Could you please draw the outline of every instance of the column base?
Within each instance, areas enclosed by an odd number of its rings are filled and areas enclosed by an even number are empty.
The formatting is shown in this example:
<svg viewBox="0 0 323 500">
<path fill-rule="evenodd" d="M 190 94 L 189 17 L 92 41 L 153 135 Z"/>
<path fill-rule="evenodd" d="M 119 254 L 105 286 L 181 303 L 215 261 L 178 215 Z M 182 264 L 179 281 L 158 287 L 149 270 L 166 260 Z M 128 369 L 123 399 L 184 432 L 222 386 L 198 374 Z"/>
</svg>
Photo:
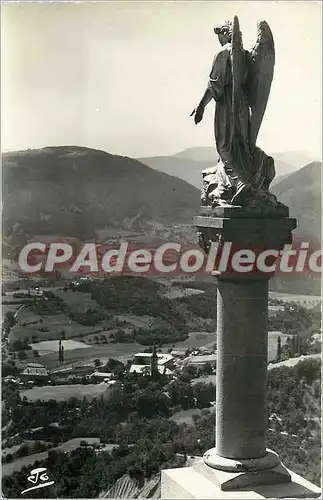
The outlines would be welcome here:
<svg viewBox="0 0 323 500">
<path fill-rule="evenodd" d="M 219 461 L 213 454 L 212 466 L 208 465 L 205 460 L 196 463 L 193 467 L 196 471 L 210 481 L 222 491 L 229 491 L 244 488 L 251 488 L 262 485 L 279 484 L 287 483 L 291 482 L 291 477 L 287 469 L 281 464 L 278 455 L 268 453 L 264 458 L 254 460 L 236 461 L 219 457 Z M 279 459 L 277 464 L 276 456 Z"/>
<path fill-rule="evenodd" d="M 206 465 L 212 468 L 228 472 L 253 472 L 272 469 L 281 463 L 279 455 L 273 451 L 268 449 L 267 448 L 266 453 L 263 457 L 248 459 L 231 459 L 220 456 L 216 451 L 216 448 L 212 448 L 203 454 L 203 459 Z"/>
<path fill-rule="evenodd" d="M 161 499 L 204 499 L 209 498 L 215 500 L 222 499 L 233 500 L 231 499 L 244 500 L 266 498 L 270 499 L 277 498 L 303 498 L 303 499 L 320 497 L 320 488 L 280 465 L 273 469 L 261 472 L 271 473 L 270 480 L 268 475 L 265 483 L 257 483 L 256 477 L 260 472 L 238 473 L 226 472 L 217 470 L 207 466 L 201 458 L 193 466 L 181 468 L 163 470 L 161 477 Z M 288 483 L 282 480 L 286 472 L 289 477 Z M 232 481 L 228 486 L 228 481 Z M 236 480 L 239 475 L 240 479 Z M 243 477 L 248 479 L 247 482 Z M 251 481 L 251 476 L 254 481 Z"/>
</svg>

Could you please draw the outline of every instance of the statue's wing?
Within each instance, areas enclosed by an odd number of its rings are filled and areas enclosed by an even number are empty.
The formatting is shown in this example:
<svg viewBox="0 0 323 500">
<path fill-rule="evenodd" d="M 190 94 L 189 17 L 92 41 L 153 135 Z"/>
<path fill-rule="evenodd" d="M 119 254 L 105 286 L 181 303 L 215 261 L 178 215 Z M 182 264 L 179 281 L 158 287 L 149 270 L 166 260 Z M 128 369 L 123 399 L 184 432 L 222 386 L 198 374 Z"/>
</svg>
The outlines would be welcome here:
<svg viewBox="0 0 323 500">
<path fill-rule="evenodd" d="M 258 25 L 258 34 L 256 43 L 251 52 L 249 74 L 246 89 L 249 105 L 251 109 L 250 140 L 250 146 L 254 148 L 267 104 L 274 72 L 275 54 L 274 39 L 270 28 L 266 21 L 261 21 Z"/>
<path fill-rule="evenodd" d="M 232 125 L 231 148 L 231 153 L 234 165 L 240 179 L 246 182 L 250 181 L 250 155 L 249 144 L 245 142 L 241 128 L 241 100 L 243 97 L 243 90 L 247 67 L 246 64 L 246 53 L 243 47 L 242 38 L 238 17 L 234 16 L 232 27 L 232 52 L 231 56 L 232 74 Z"/>
<path fill-rule="evenodd" d="M 238 115 L 241 96 L 241 91 L 243 83 L 245 71 L 245 53 L 243 48 L 242 37 L 240 29 L 238 17 L 234 16 L 232 28 L 232 80 L 233 84 L 232 95 L 232 102 L 233 124 L 235 124 L 235 119 Z M 233 133 L 235 133 L 235 126 L 233 126 Z"/>
</svg>

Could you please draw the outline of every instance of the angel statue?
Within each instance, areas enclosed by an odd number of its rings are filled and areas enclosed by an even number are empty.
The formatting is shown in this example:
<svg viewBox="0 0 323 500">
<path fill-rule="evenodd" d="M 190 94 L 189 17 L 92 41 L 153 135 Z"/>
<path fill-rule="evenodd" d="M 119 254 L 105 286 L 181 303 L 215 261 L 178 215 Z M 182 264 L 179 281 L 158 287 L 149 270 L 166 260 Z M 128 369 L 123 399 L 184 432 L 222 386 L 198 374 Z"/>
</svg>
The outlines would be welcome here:
<svg viewBox="0 0 323 500">
<path fill-rule="evenodd" d="M 264 20 L 258 24 L 258 35 L 256 44 L 250 52 L 243 48 L 238 18 L 235 16 L 233 22 L 229 21 L 214 29 L 222 48 L 215 57 L 206 91 L 196 109 L 191 113 L 197 125 L 202 119 L 205 107 L 213 98 L 216 104 L 214 127 L 216 147 L 218 155 L 218 162 L 216 166 L 203 172 L 202 206 L 231 206 L 250 207 L 266 205 L 279 205 L 275 196 L 269 193 L 269 186 L 275 175 L 274 160 L 255 145 L 266 107 L 273 77 L 275 58 L 274 40 L 269 26 Z"/>
</svg>

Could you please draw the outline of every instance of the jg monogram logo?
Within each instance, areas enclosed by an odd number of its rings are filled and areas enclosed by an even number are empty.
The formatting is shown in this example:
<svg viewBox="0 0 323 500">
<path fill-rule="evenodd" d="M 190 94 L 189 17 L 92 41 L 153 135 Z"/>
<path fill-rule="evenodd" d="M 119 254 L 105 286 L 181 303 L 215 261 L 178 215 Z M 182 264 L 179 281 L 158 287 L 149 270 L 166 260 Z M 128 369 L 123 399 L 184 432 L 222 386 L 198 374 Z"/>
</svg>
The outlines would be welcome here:
<svg viewBox="0 0 323 500">
<path fill-rule="evenodd" d="M 46 472 L 48 470 L 45 468 L 36 468 L 31 471 L 29 476 L 27 477 L 28 481 L 35 485 L 33 486 L 32 486 L 22 491 L 21 494 L 27 493 L 27 492 L 48 486 L 54 485 L 54 481 L 51 481 L 48 476 Z"/>
</svg>

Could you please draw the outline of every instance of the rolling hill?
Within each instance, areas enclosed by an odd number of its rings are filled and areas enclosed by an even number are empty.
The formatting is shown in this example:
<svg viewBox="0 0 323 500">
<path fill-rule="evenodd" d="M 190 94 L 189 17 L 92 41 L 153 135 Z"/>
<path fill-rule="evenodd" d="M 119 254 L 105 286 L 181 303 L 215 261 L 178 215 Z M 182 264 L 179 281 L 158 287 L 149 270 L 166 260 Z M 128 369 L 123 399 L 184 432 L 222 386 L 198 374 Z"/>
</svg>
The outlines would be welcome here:
<svg viewBox="0 0 323 500">
<path fill-rule="evenodd" d="M 187 148 L 175 154 L 174 157 L 187 160 L 187 159 L 200 162 L 200 161 L 205 162 L 213 162 L 213 163 L 217 161 L 217 157 L 216 150 L 214 146 L 208 146 L 204 147 L 195 147 Z"/>
<path fill-rule="evenodd" d="M 5 241 L 9 240 L 14 246 L 18 246 L 17 239 L 21 234 L 28 239 L 37 236 L 74 237 L 83 240 L 95 238 L 99 241 L 124 238 L 130 241 L 152 242 L 161 239 L 176 241 L 184 237 L 188 242 L 196 242 L 196 231 L 192 224 L 192 218 L 199 212 L 200 192 L 192 184 L 196 183 L 202 169 L 211 163 L 210 148 L 195 148 L 169 158 L 155 158 L 155 168 L 150 168 L 137 160 L 83 147 L 66 146 L 7 153 L 3 155 L 3 233 Z M 297 218 L 297 228 L 294 232 L 295 237 L 320 246 L 321 232 L 320 208 L 321 204 L 321 162 L 312 162 L 299 170 L 283 177 L 272 188 L 273 193 L 290 208 L 290 216 Z M 171 174 L 175 170 L 192 183 L 158 170 L 165 170 L 165 165 L 173 165 Z M 207 154 L 205 162 L 183 158 L 185 154 L 198 158 L 205 149 Z M 280 280 L 275 289 L 286 290 L 290 289 Z M 298 291 L 308 292 L 300 281 Z"/>
<path fill-rule="evenodd" d="M 59 235 L 85 239 L 95 237 L 99 231 L 105 231 L 107 236 L 120 234 L 126 236 L 132 233 L 151 233 L 166 237 L 175 237 L 173 229 L 177 226 L 190 224 L 199 207 L 199 190 L 182 180 L 154 170 L 134 159 L 109 154 L 105 152 L 77 146 L 65 146 L 63 147 L 47 147 L 41 149 L 7 153 L 3 155 L 3 229 L 5 237 L 21 232 L 30 236 L 37 235 Z"/>
<path fill-rule="evenodd" d="M 282 202 L 290 208 L 290 216 L 297 218 L 297 227 L 293 232 L 294 238 L 300 241 L 309 242 L 313 248 L 321 248 L 321 206 L 322 164 L 319 162 L 313 162 L 299 170 L 286 177 L 279 183 L 273 187 L 272 191 L 278 198 Z M 270 282 L 271 291 L 284 292 L 288 291 L 294 293 L 321 294 L 321 281 L 319 276 L 281 276 L 273 278 Z"/>
<path fill-rule="evenodd" d="M 304 239 L 320 245 L 321 237 L 321 182 L 322 164 L 319 162 L 312 162 L 299 170 L 284 178 L 277 185 L 272 188 L 272 191 L 280 201 L 289 207 L 290 211 L 290 216 L 297 218 L 297 228 L 293 234 L 297 237 Z"/>
<path fill-rule="evenodd" d="M 202 170 L 203 170 L 216 164 L 217 160 L 216 159 L 204 161 L 196 161 L 191 159 L 187 159 L 175 156 L 141 158 L 139 161 L 153 169 L 179 178 L 189 183 L 201 191 L 202 187 Z"/>
<path fill-rule="evenodd" d="M 188 148 L 172 156 L 160 156 L 138 159 L 143 163 L 156 170 L 162 172 L 178 177 L 201 189 L 202 183 L 202 178 L 201 174 L 202 170 L 216 164 L 217 160 L 217 156 L 215 147 L 198 147 Z M 272 153 L 275 161 L 276 175 L 272 185 L 276 185 L 285 177 L 296 171 L 309 162 L 314 159 L 311 155 L 305 152 L 290 151 L 285 153 Z"/>
</svg>

